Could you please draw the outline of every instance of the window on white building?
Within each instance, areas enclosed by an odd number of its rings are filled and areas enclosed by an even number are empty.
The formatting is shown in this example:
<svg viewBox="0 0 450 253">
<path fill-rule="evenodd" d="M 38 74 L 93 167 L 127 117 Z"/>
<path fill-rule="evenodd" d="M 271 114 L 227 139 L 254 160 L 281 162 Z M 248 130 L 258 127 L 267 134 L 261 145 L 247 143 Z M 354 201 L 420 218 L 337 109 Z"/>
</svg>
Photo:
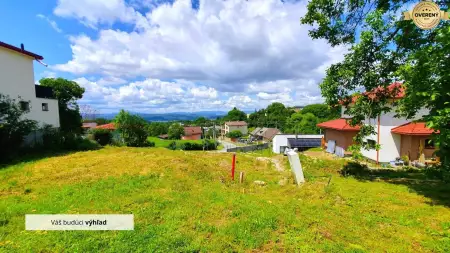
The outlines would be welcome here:
<svg viewBox="0 0 450 253">
<path fill-rule="evenodd" d="M 24 101 L 20 101 L 20 107 L 22 111 L 28 111 L 30 109 L 29 106 L 29 102 Z"/>
<path fill-rule="evenodd" d="M 42 103 L 42 111 L 48 111 L 49 110 L 48 103 Z"/>
<path fill-rule="evenodd" d="M 376 144 L 376 141 L 369 139 L 367 139 L 367 144 L 368 144 L 370 148 L 375 148 Z"/>
</svg>

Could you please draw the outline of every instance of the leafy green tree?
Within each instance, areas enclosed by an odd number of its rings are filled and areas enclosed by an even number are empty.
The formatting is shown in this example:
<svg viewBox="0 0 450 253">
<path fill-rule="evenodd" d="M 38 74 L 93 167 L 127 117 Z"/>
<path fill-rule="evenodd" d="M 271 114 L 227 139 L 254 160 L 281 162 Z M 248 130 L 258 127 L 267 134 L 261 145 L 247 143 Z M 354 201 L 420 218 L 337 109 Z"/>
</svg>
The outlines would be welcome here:
<svg viewBox="0 0 450 253">
<path fill-rule="evenodd" d="M 287 119 L 285 132 L 289 133 L 306 134 L 318 134 L 319 130 L 316 125 L 319 123 L 319 119 L 314 115 L 311 113 L 306 113 L 298 112 L 293 114 L 292 114 L 290 118 Z"/>
<path fill-rule="evenodd" d="M 37 122 L 33 120 L 26 119 L 22 117 L 25 113 L 29 112 L 29 109 L 23 109 L 20 105 L 20 101 L 16 101 L 15 99 L 11 99 L 7 96 L 0 94 L 0 161 L 4 161 L 10 158 L 10 156 L 17 152 L 23 143 L 25 137 L 37 128 Z"/>
<path fill-rule="evenodd" d="M 212 127 L 207 130 L 205 134 L 205 138 L 209 139 L 213 139 L 215 137 L 213 136 L 218 137 L 220 134 L 220 130 L 216 129 Z"/>
<path fill-rule="evenodd" d="M 172 140 L 182 139 L 181 138 L 183 134 L 184 136 L 184 127 L 179 123 L 174 123 L 169 127 L 168 132 L 168 138 Z"/>
<path fill-rule="evenodd" d="M 122 109 L 119 113 L 115 118 L 116 127 L 126 145 L 133 147 L 141 147 L 148 146 L 147 138 L 148 134 L 146 129 L 147 127 L 147 122 L 141 117 L 137 115 L 133 115 L 127 112 Z"/>
<path fill-rule="evenodd" d="M 249 118 L 249 122 L 251 127 L 270 127 L 279 129 L 284 130 L 286 121 L 294 112 L 294 111 L 286 107 L 281 103 L 276 102 L 269 105 L 266 109 L 262 109 L 250 114 Z"/>
<path fill-rule="evenodd" d="M 235 131 L 232 131 L 226 134 L 227 137 L 230 138 L 239 138 L 243 136 L 242 132 L 238 130 L 233 130 Z"/>
<path fill-rule="evenodd" d="M 207 125 L 209 122 L 210 121 L 206 118 L 204 117 L 200 117 L 196 119 L 195 119 L 193 123 L 196 126 L 207 126 Z"/>
<path fill-rule="evenodd" d="M 60 127 L 61 131 L 69 133 L 81 133 L 82 129 L 82 119 L 77 102 L 77 100 L 82 98 L 85 89 L 79 86 L 76 82 L 72 81 L 62 78 L 44 78 L 39 81 L 41 86 L 52 87 L 54 94 L 58 100 L 60 121 Z"/>
<path fill-rule="evenodd" d="M 310 113 L 317 117 L 319 121 L 319 123 L 333 119 L 336 119 L 340 117 L 340 107 L 335 106 L 337 107 L 332 108 L 328 105 L 324 104 L 311 104 L 306 106 L 300 111 L 302 114 L 306 114 Z"/>
<path fill-rule="evenodd" d="M 387 89 L 388 85 L 397 80 L 402 81 L 406 93 L 402 100 L 398 101 L 397 114 L 409 118 L 413 118 L 421 107 L 429 108 L 429 113 L 423 117 L 429 127 L 441 133 L 433 135 L 443 167 L 446 171 L 450 171 L 450 95 L 450 63 L 449 59 L 450 45 L 450 22 L 446 21 L 442 22 L 435 28 L 431 30 L 423 30 L 419 28 L 410 20 L 402 20 L 399 15 L 409 1 L 399 0 L 388 1 L 382 0 L 354 1 L 311 0 L 308 5 L 308 11 L 302 19 L 304 24 L 314 25 L 310 33 L 311 38 L 324 39 L 333 45 L 351 45 L 350 50 L 342 62 L 332 65 L 327 71 L 325 79 L 321 85 L 322 93 L 329 105 L 337 105 L 340 100 L 347 106 L 346 114 L 353 116 L 351 124 L 356 125 L 366 118 L 374 118 L 381 114 L 393 110 L 389 105 L 391 100 L 398 93 L 398 89 Z M 363 137 L 375 132 L 372 126 L 365 125 L 361 129 L 356 139 L 357 143 L 365 148 L 370 148 L 363 144 Z M 378 87 L 373 93 L 359 93 L 351 107 L 349 105 L 356 90 L 371 91 Z M 446 1 L 435 1 L 441 8 L 448 11 L 450 3 Z"/>
<path fill-rule="evenodd" d="M 265 109 L 261 109 L 257 111 L 254 111 L 256 112 L 250 114 L 249 117 L 248 122 L 249 120 L 249 126 L 252 127 L 260 127 L 264 126 L 267 121 L 266 115 L 266 111 Z"/>
<path fill-rule="evenodd" d="M 157 136 L 168 133 L 169 125 L 171 123 L 163 122 L 151 122 L 150 124 L 149 122 L 147 129 L 149 136 Z"/>
<path fill-rule="evenodd" d="M 284 130 L 285 125 L 287 118 L 289 118 L 294 112 L 294 111 L 290 109 L 285 107 L 282 103 L 276 102 L 269 105 L 266 110 L 268 120 L 267 125 L 267 127 L 272 127 Z"/>
<path fill-rule="evenodd" d="M 243 121 L 247 120 L 247 115 L 245 112 L 241 111 L 235 107 L 233 109 L 228 112 L 226 116 L 224 116 L 224 121 Z"/>
</svg>

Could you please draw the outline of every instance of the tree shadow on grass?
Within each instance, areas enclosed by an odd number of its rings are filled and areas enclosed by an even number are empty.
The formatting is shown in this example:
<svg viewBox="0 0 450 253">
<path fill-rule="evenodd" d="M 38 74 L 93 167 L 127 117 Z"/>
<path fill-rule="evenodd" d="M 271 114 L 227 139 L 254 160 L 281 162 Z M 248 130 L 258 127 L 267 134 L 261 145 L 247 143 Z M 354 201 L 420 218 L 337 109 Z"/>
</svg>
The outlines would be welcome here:
<svg viewBox="0 0 450 253">
<path fill-rule="evenodd" d="M 434 169 L 416 169 L 412 168 L 404 169 L 370 169 L 365 165 L 354 162 L 350 162 L 344 166 L 341 172 L 342 176 L 351 176 L 361 181 L 381 181 L 393 184 L 407 186 L 411 191 L 424 196 L 430 199 L 427 203 L 431 205 L 443 205 L 450 208 L 450 183 L 446 182 L 440 178 L 439 173 Z"/>
<path fill-rule="evenodd" d="M 0 162 L 0 170 L 4 169 L 10 166 L 12 166 L 23 163 L 33 162 L 41 160 L 46 158 L 62 156 L 77 152 L 79 151 L 45 151 L 43 152 L 36 152 L 19 155 L 18 155 L 13 158 L 9 160 L 4 162 Z"/>
</svg>

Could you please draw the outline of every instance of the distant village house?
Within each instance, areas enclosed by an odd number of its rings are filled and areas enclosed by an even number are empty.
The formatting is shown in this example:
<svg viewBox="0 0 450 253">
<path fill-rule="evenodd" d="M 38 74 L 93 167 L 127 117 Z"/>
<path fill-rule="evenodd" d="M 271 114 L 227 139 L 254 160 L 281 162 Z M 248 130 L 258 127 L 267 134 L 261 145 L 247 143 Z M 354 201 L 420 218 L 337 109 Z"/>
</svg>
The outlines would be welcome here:
<svg viewBox="0 0 450 253">
<path fill-rule="evenodd" d="M 248 134 L 248 132 L 247 123 L 244 121 L 228 121 L 230 122 L 225 122 L 225 123 L 221 131 L 222 135 L 224 136 L 230 132 L 235 131 L 239 131 L 244 135 Z"/>
</svg>

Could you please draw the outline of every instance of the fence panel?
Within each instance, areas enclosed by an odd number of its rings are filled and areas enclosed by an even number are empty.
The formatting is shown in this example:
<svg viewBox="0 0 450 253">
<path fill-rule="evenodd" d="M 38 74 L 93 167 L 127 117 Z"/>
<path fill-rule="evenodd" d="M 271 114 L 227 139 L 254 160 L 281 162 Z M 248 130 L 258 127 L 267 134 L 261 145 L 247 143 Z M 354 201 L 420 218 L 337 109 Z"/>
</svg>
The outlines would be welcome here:
<svg viewBox="0 0 450 253">
<path fill-rule="evenodd" d="M 248 152 L 256 150 L 260 150 L 264 149 L 269 148 L 269 143 L 263 143 L 265 144 L 260 144 L 256 145 L 246 146 L 231 148 L 227 149 L 227 152 Z"/>
</svg>

